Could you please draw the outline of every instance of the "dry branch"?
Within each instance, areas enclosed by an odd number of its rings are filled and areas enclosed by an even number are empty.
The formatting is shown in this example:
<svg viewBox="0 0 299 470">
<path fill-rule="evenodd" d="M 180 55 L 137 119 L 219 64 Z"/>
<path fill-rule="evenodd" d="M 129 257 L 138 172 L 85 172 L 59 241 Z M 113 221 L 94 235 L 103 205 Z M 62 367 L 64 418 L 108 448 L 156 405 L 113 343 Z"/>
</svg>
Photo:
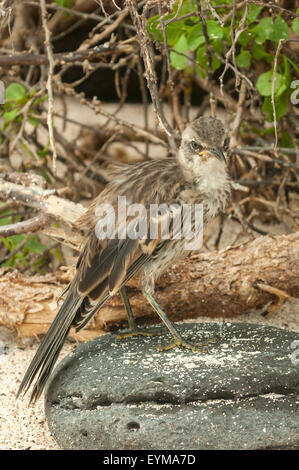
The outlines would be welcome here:
<svg viewBox="0 0 299 470">
<path fill-rule="evenodd" d="M 55 63 L 56 64 L 73 63 L 79 61 L 90 60 L 104 57 L 112 53 L 130 53 L 133 51 L 133 47 L 129 45 L 120 45 L 116 44 L 111 46 L 105 43 L 105 44 L 97 46 L 92 49 L 79 51 L 57 53 L 52 55 Z M 8 55 L 0 55 L 0 66 L 5 66 L 10 67 L 14 65 L 42 65 L 48 63 L 48 56 L 44 54 L 18 53 L 20 54 Z"/>
<path fill-rule="evenodd" d="M 48 78 L 46 83 L 46 87 L 48 92 L 48 106 L 47 121 L 49 134 L 49 138 L 51 147 L 53 154 L 53 170 L 54 176 L 56 173 L 56 164 L 57 154 L 56 143 L 54 138 L 53 121 L 54 105 L 53 82 L 53 77 L 55 65 L 52 46 L 51 41 L 51 34 L 48 26 L 46 4 L 45 0 L 40 0 L 41 15 L 42 21 L 45 37 L 45 46 L 49 63 Z"/>
<path fill-rule="evenodd" d="M 269 310 L 273 312 L 275 305 L 280 306 L 285 299 L 299 295 L 299 265 L 298 261 L 299 247 L 299 232 L 290 235 L 266 236 L 241 245 L 214 252 L 200 254 L 182 261 L 162 276 L 157 284 L 156 295 L 157 300 L 168 313 L 172 320 L 179 320 L 201 316 L 220 317 L 231 317 L 255 308 L 264 309 L 270 301 L 273 304 Z M 0 324 L 17 329 L 19 337 L 30 336 L 45 333 L 57 312 L 59 296 L 74 274 L 73 268 L 64 271 L 60 270 L 54 275 L 26 277 L 17 272 L 0 271 Z M 72 331 L 71 336 L 85 340 L 103 333 L 113 327 L 126 326 L 126 315 L 119 296 L 114 296 L 98 313 L 82 332 L 77 335 Z M 157 318 L 138 290 L 138 279 L 132 279 L 129 285 L 129 293 L 135 316 L 145 322 L 156 322 Z"/>
<path fill-rule="evenodd" d="M 46 225 L 48 221 L 47 217 L 43 215 L 44 216 L 37 216 L 30 219 L 12 224 L 0 226 L 0 236 L 5 237 L 23 233 L 34 232 L 38 231 Z"/>
<path fill-rule="evenodd" d="M 35 231 L 42 227 L 41 232 L 73 248 L 78 249 L 82 241 L 82 237 L 79 232 L 74 229 L 74 223 L 85 211 L 84 207 L 80 204 L 73 203 L 73 202 L 59 197 L 53 194 L 56 191 L 50 190 L 46 190 L 37 185 L 25 186 L 8 181 L 0 177 L 0 196 L 2 200 L 12 199 L 13 201 L 38 210 L 38 214 L 31 222 L 27 221 L 5 226 L 6 235 L 1 232 L 2 236 L 6 236 L 14 229 L 14 233 L 24 233 L 28 232 L 28 224 L 35 222 Z M 58 222 L 60 227 L 53 227 Z"/>
<path fill-rule="evenodd" d="M 148 88 L 150 92 L 155 112 L 160 125 L 168 136 L 172 137 L 174 133 L 167 120 L 162 109 L 162 105 L 157 83 L 158 81 L 154 65 L 155 62 L 153 45 L 148 36 L 146 26 L 147 28 L 147 21 L 144 14 L 140 15 L 138 13 L 137 1 L 133 0 L 126 0 L 126 3 L 130 9 L 131 16 L 136 28 L 138 36 L 140 48 L 140 52 L 142 56 L 145 68 L 145 76 L 146 74 Z M 174 141 L 170 139 L 170 143 Z"/>
</svg>

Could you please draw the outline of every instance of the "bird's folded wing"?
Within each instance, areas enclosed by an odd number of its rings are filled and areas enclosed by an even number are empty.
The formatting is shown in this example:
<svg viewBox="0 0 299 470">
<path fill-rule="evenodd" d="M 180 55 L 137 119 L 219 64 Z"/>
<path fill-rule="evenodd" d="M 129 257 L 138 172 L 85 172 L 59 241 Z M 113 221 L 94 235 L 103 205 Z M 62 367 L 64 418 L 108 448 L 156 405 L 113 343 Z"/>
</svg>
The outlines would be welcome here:
<svg viewBox="0 0 299 470">
<path fill-rule="evenodd" d="M 102 240 L 97 237 L 97 230 L 92 230 L 78 260 L 77 267 L 77 273 L 72 287 L 76 289 L 79 295 L 84 296 L 84 300 L 81 305 L 74 320 L 73 325 L 79 330 L 86 324 L 96 311 L 109 297 L 113 295 L 136 274 L 149 259 L 156 256 L 165 243 L 169 243 L 169 237 L 174 235 L 175 228 L 173 212 L 165 209 L 162 214 L 153 214 L 148 210 L 135 216 L 127 216 L 123 223 L 132 230 L 123 238 L 117 238 L 118 233 L 123 233 L 123 226 L 118 226 L 118 231 L 115 230 L 114 237 Z M 138 233 L 138 227 L 145 227 L 144 233 Z M 132 229 L 136 225 L 137 232 Z"/>
</svg>

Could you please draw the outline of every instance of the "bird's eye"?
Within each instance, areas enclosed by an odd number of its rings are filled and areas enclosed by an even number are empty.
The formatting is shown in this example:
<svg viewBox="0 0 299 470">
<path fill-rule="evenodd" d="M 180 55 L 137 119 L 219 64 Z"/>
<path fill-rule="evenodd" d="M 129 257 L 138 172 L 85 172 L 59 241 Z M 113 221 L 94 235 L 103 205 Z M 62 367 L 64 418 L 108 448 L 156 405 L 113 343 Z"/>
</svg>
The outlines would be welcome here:
<svg viewBox="0 0 299 470">
<path fill-rule="evenodd" d="M 226 152 L 227 151 L 229 146 L 229 138 L 227 137 L 224 141 L 223 148 Z"/>
<path fill-rule="evenodd" d="M 198 151 L 202 149 L 202 146 L 196 142 L 195 141 L 191 141 L 190 146 L 193 151 Z"/>
</svg>

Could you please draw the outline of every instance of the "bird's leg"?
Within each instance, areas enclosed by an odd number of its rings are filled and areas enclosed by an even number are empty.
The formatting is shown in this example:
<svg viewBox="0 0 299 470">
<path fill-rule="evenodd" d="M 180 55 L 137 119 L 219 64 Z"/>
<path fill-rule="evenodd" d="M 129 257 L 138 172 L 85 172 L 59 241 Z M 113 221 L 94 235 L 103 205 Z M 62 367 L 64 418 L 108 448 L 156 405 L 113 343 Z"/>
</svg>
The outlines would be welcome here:
<svg viewBox="0 0 299 470">
<path fill-rule="evenodd" d="M 206 345 L 217 340 L 219 338 L 214 337 L 201 344 L 193 344 L 184 340 L 184 339 L 177 330 L 172 323 L 168 318 L 166 314 L 155 300 L 152 295 L 147 292 L 143 288 L 142 292 L 144 296 L 149 303 L 152 307 L 157 313 L 173 337 L 174 339 L 173 343 L 164 347 L 157 348 L 162 351 L 163 350 L 169 350 L 176 347 L 182 347 L 193 350 L 203 350 Z"/>
<path fill-rule="evenodd" d="M 161 329 L 153 328 L 147 328 L 143 329 L 137 326 L 132 310 L 127 293 L 125 285 L 119 291 L 127 313 L 128 319 L 129 328 L 130 332 L 122 332 L 118 333 L 118 339 L 120 339 L 138 335 L 145 336 L 150 336 L 159 335 L 162 333 Z"/>
</svg>

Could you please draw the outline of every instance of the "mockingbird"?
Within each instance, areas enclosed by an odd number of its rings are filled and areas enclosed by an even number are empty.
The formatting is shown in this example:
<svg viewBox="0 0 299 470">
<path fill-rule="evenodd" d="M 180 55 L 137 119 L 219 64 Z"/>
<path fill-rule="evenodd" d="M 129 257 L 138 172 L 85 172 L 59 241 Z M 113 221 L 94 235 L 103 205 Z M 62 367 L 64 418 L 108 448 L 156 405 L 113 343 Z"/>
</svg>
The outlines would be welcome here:
<svg viewBox="0 0 299 470">
<path fill-rule="evenodd" d="M 202 205 L 203 222 L 204 226 L 221 210 L 225 208 L 230 189 L 225 152 L 227 145 L 227 138 L 222 124 L 219 120 L 209 117 L 201 117 L 188 125 L 182 135 L 181 145 L 175 157 L 149 161 L 117 168 L 112 180 L 91 205 L 81 220 L 81 226 L 87 228 L 89 234 L 77 262 L 75 277 L 68 287 L 68 293 L 56 317 L 42 341 L 19 387 L 18 394 L 25 393 L 35 380 L 30 401 L 35 402 L 41 394 L 71 327 L 75 327 L 79 332 L 111 296 L 119 292 L 124 302 L 132 334 L 144 333 L 136 325 L 130 305 L 125 286 L 129 279 L 138 274 L 143 294 L 169 330 L 173 338 L 173 343 L 164 349 L 179 346 L 196 349 L 183 338 L 153 297 L 155 281 L 168 267 L 181 257 L 188 253 L 186 241 L 190 242 L 190 229 L 187 235 L 181 230 L 184 217 L 175 219 L 175 211 L 185 206 Z M 143 208 L 137 224 L 135 214 L 119 214 L 119 197 L 125 198 L 127 206 L 134 204 Z M 105 238 L 101 232 L 104 220 L 108 222 L 117 222 L 118 229 L 110 230 L 110 236 Z M 162 204 L 165 210 L 160 213 L 151 211 L 151 207 Z M 140 227 L 143 223 L 146 232 L 139 236 L 136 226 Z M 192 212 L 190 227 L 195 228 L 195 216 Z M 167 235 L 163 224 L 167 217 L 169 222 Z M 101 211 L 103 207 L 110 208 L 104 217 Z M 130 236 L 130 230 L 136 236 Z"/>
</svg>

